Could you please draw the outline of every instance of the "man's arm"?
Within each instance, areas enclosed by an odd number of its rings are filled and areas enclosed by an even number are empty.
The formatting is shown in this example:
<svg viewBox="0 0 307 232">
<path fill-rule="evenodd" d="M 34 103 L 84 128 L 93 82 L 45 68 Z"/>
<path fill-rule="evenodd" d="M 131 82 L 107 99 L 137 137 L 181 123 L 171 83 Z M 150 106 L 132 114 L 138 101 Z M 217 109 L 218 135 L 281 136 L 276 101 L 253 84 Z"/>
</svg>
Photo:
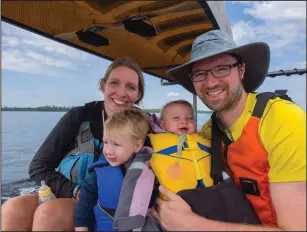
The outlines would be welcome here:
<svg viewBox="0 0 307 232">
<path fill-rule="evenodd" d="M 271 183 L 270 186 L 272 199 L 275 210 L 277 215 L 278 221 L 278 228 L 274 228 L 265 226 L 243 225 L 242 224 L 226 223 L 209 220 L 205 219 L 205 221 L 199 216 L 195 215 L 190 224 L 191 225 L 195 225 L 199 228 L 190 228 L 193 230 L 218 230 L 241 231 L 271 231 L 284 230 L 288 231 L 292 230 L 297 231 L 306 231 L 306 182 L 289 182 L 287 183 Z"/>
<path fill-rule="evenodd" d="M 271 183 L 271 191 L 272 199 L 278 219 L 278 228 L 276 228 L 265 226 L 258 226 L 252 225 L 231 223 L 215 221 L 207 219 L 193 213 L 190 207 L 181 197 L 161 186 L 159 188 L 161 193 L 167 196 L 171 200 L 167 201 L 164 201 L 160 199 L 157 202 L 158 206 L 158 210 L 154 209 L 152 210 L 152 214 L 162 225 L 167 230 L 172 231 L 176 230 L 197 231 L 219 230 L 232 231 L 278 231 L 287 230 L 306 231 L 306 182 L 291 182 L 287 183 Z"/>
<path fill-rule="evenodd" d="M 272 200 L 277 215 L 277 219 L 278 227 L 282 229 L 287 230 L 306 231 L 306 181 L 301 181 L 297 182 L 293 182 L 273 183 L 270 184 Z"/>
</svg>

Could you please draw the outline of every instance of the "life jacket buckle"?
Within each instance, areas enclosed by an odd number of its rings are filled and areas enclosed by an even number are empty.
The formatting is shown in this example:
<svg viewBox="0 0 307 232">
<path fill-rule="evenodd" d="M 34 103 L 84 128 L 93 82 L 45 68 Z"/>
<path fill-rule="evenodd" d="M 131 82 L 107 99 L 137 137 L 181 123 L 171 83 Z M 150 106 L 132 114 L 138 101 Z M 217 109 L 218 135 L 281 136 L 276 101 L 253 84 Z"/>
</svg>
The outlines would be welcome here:
<svg viewBox="0 0 307 232">
<path fill-rule="evenodd" d="M 220 174 L 219 176 L 211 175 L 212 180 L 213 178 L 214 185 L 221 184 L 219 183 L 223 182 L 223 178 Z"/>
<path fill-rule="evenodd" d="M 260 191 L 257 180 L 251 178 L 243 177 L 239 177 L 241 187 L 242 191 L 246 194 L 250 194 L 256 196 L 260 196 Z"/>
</svg>

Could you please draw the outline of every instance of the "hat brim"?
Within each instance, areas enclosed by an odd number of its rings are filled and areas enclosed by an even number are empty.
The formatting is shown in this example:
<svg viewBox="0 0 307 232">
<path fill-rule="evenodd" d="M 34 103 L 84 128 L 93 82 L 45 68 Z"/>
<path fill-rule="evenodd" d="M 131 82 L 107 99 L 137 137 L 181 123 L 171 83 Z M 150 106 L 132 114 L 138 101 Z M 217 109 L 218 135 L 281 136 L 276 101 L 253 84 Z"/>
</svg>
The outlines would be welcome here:
<svg viewBox="0 0 307 232">
<path fill-rule="evenodd" d="M 256 42 L 231 49 L 223 51 L 219 53 L 212 54 L 209 56 L 204 55 L 188 62 L 184 64 L 169 70 L 167 73 L 169 75 L 175 80 L 176 80 L 186 89 L 191 93 L 196 94 L 194 86 L 192 81 L 190 77 L 190 66 L 197 61 L 201 60 L 221 54 L 229 53 L 241 56 L 243 58 L 245 65 L 245 72 L 243 84 L 244 87 L 247 92 L 253 92 L 262 84 L 266 77 L 268 72 L 270 60 L 270 51 L 269 46 L 265 43 L 260 42 Z"/>
</svg>

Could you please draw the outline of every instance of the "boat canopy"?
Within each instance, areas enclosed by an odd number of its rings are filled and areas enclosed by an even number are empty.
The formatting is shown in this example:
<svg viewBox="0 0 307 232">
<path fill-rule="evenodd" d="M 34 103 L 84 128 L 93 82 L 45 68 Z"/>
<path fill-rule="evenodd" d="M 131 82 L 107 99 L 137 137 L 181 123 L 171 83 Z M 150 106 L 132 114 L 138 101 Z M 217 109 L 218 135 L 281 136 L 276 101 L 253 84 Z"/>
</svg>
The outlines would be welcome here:
<svg viewBox="0 0 307 232">
<path fill-rule="evenodd" d="M 129 1 L 107 0 L 75 1 L 38 1 L 2 0 L 1 5 L 2 20 L 9 23 L 38 34 L 109 60 L 113 60 L 119 57 L 129 56 L 139 63 L 144 72 L 166 80 L 171 81 L 173 80 L 165 74 L 167 69 L 184 63 L 188 61 L 193 40 L 198 36 L 210 30 L 221 29 L 232 35 L 230 24 L 223 1 L 167 1 L 163 0 L 157 1 Z"/>
</svg>

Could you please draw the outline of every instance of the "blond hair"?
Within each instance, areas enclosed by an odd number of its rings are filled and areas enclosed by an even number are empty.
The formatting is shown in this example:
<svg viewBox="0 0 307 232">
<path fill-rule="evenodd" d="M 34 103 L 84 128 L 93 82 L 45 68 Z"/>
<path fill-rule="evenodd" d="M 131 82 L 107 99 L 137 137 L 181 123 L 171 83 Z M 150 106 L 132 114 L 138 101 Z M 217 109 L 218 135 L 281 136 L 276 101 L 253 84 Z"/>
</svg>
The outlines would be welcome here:
<svg viewBox="0 0 307 232">
<path fill-rule="evenodd" d="M 160 119 L 163 120 L 164 120 L 165 116 L 165 113 L 168 107 L 169 108 L 170 106 L 177 105 L 184 105 L 191 108 L 192 112 L 193 110 L 193 106 L 188 101 L 184 100 L 175 100 L 177 101 L 172 101 L 164 105 L 160 113 Z"/>
<path fill-rule="evenodd" d="M 110 134 L 118 134 L 122 132 L 126 133 L 126 132 L 130 134 L 136 141 L 139 140 L 145 141 L 147 134 L 149 130 L 149 116 L 141 111 L 142 110 L 132 109 L 126 109 L 118 112 L 113 113 L 106 121 L 104 127 L 104 129 L 105 133 Z"/>
<path fill-rule="evenodd" d="M 100 79 L 100 88 L 98 89 L 102 90 L 104 87 L 109 78 L 111 72 L 118 67 L 127 67 L 131 69 L 137 73 L 138 77 L 138 85 L 139 97 L 135 104 L 139 104 L 143 98 L 144 96 L 145 87 L 144 78 L 142 71 L 140 67 L 135 61 L 128 57 L 123 57 L 115 60 L 109 65 L 105 73 L 103 78 Z"/>
</svg>

